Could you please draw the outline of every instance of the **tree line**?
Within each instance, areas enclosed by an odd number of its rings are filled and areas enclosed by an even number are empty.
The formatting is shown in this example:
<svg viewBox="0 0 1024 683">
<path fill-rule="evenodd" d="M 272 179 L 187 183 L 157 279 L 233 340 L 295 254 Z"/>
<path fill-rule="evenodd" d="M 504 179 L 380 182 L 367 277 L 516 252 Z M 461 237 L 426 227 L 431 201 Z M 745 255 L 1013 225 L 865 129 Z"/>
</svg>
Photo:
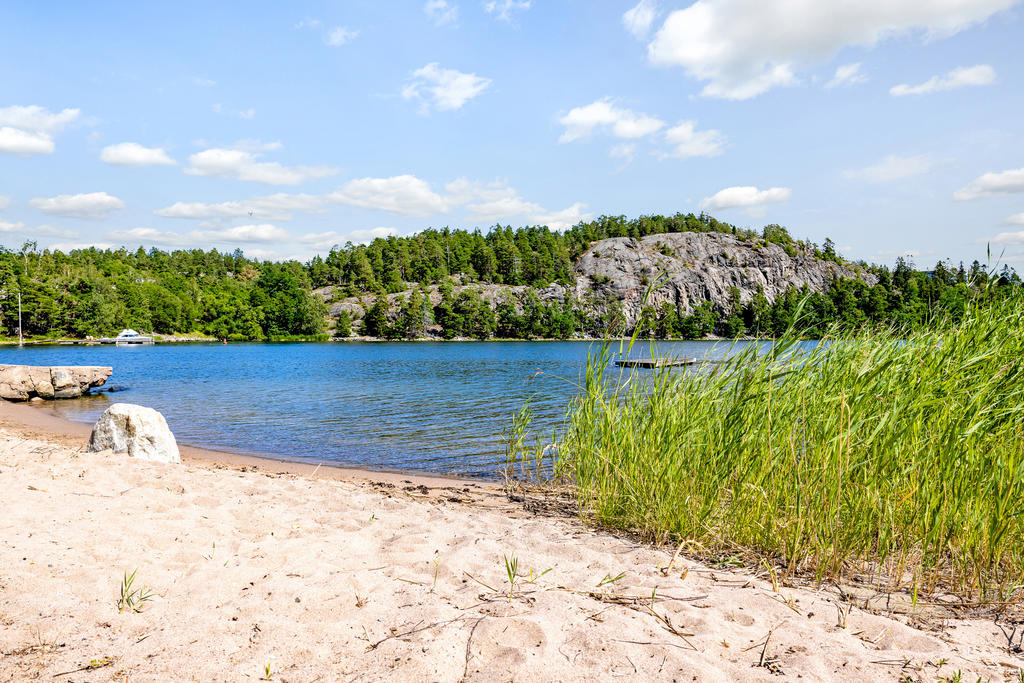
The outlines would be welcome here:
<svg viewBox="0 0 1024 683">
<path fill-rule="evenodd" d="M 34 242 L 26 242 L 18 251 L 0 248 L 0 327 L 7 336 L 17 336 L 19 293 L 22 307 L 21 325 L 24 336 L 84 338 L 113 335 L 125 327 L 160 334 L 199 334 L 224 339 L 245 340 L 316 336 L 325 331 L 327 309 L 321 298 L 312 295 L 308 267 L 295 261 L 280 263 L 247 259 L 239 249 L 231 254 L 196 249 L 167 252 L 156 249 L 135 251 L 91 248 L 68 252 L 39 250 Z"/>
<path fill-rule="evenodd" d="M 672 303 L 643 307 L 638 324 L 640 337 L 667 339 L 700 339 L 712 335 L 728 338 L 743 337 L 776 338 L 791 328 L 806 337 L 820 337 L 833 326 L 848 330 L 868 325 L 897 327 L 911 330 L 929 328 L 939 317 L 957 319 L 970 299 L 999 298 L 1021 283 L 1017 275 L 1008 269 L 992 275 L 976 260 L 969 269 L 940 262 L 930 271 L 916 271 L 908 261 L 899 258 L 894 269 L 877 266 L 866 267 L 878 280 L 872 285 L 859 278 L 837 278 L 822 293 L 793 286 L 771 302 L 760 288 L 748 302 L 741 302 L 738 288 L 731 289 L 729 301 L 719 307 L 709 301 L 699 303 L 690 313 L 681 313 Z M 542 301 L 532 286 L 517 295 L 508 290 L 496 297 L 492 305 L 471 285 L 455 294 L 451 279 L 439 286 L 440 302 L 433 306 L 428 288 L 423 285 L 395 298 L 379 294 L 368 308 L 358 331 L 347 312 L 339 318 L 336 332 L 340 337 L 357 333 L 387 339 L 415 339 L 433 333 L 445 338 L 559 339 L 629 335 L 637 330 L 627 326 L 621 302 L 593 291 L 586 300 L 570 298 Z"/>
<path fill-rule="evenodd" d="M 731 234 L 748 241 L 778 244 L 792 256 L 799 253 L 843 263 L 829 239 L 822 246 L 792 238 L 783 226 L 767 225 L 760 232 L 739 228 L 703 213 L 666 216 L 602 216 L 561 233 L 542 227 L 495 226 L 485 234 L 479 230 L 428 229 L 410 236 L 379 238 L 365 245 L 344 244 L 305 263 L 261 261 L 245 257 L 242 251 L 86 249 L 68 252 L 40 250 L 35 242 L 26 242 L 18 249 L 0 248 L 0 330 L 9 337 L 18 334 L 17 295 L 22 298 L 22 330 L 27 337 L 82 337 L 111 335 L 126 327 L 161 334 L 200 334 L 224 339 L 247 340 L 314 337 L 327 331 L 327 307 L 314 290 L 331 285 L 341 297 L 370 293 L 377 295 L 360 325 L 344 314 L 335 321 L 335 336 L 358 333 L 387 338 L 411 338 L 430 330 L 443 337 L 562 338 L 630 333 L 619 303 L 594 291 L 587 301 L 541 301 L 535 290 L 552 284 L 573 285 L 573 262 L 596 241 L 611 237 L 639 237 L 674 232 L 715 232 Z M 930 271 L 920 271 L 901 259 L 894 268 L 859 264 L 879 280 L 873 287 L 858 279 L 837 280 L 823 293 L 791 290 L 770 303 L 762 292 L 741 306 L 737 293 L 727 305 L 702 304 L 685 316 L 670 306 L 644 310 L 640 323 L 643 334 L 667 338 L 699 338 L 709 334 L 775 336 L 793 324 L 810 337 L 834 323 L 851 326 L 867 323 L 921 326 L 943 312 L 955 311 L 965 298 L 995 291 L 986 284 L 1019 285 L 1017 275 L 1006 269 L 994 277 L 976 262 L 967 269 L 940 262 Z M 500 297 L 491 304 L 470 287 L 454 294 L 453 275 L 461 282 L 527 286 L 524 295 Z M 392 306 L 386 295 L 407 291 L 411 282 L 419 286 Z M 432 285 L 440 289 L 441 302 L 433 306 L 425 290 Z"/>
</svg>

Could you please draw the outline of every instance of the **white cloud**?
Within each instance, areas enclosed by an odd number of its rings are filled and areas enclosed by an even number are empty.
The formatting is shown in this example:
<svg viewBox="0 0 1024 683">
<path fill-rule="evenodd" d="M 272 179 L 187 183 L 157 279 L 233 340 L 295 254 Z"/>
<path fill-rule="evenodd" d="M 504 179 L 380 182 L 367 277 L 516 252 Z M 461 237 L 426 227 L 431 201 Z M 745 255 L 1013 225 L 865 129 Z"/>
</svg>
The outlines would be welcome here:
<svg viewBox="0 0 1024 683">
<path fill-rule="evenodd" d="M 582 203 L 574 203 L 574 204 L 560 211 L 536 214 L 530 216 L 531 222 L 538 225 L 545 225 L 553 230 L 561 231 L 569 228 L 575 225 L 581 221 L 588 220 L 593 217 L 593 213 L 582 211 L 587 206 Z"/>
<path fill-rule="evenodd" d="M 853 169 L 844 171 L 843 175 L 847 178 L 865 180 L 871 182 L 889 182 L 924 174 L 933 171 L 937 163 L 926 155 L 904 157 L 889 155 L 877 164 L 861 169 Z"/>
<path fill-rule="evenodd" d="M 325 38 L 325 43 L 330 46 L 337 47 L 342 46 L 358 36 L 358 31 L 350 29 L 345 26 L 337 26 L 329 30 Z"/>
<path fill-rule="evenodd" d="M 62 195 L 50 198 L 35 198 L 29 201 L 30 205 L 47 214 L 93 220 L 97 220 L 105 218 L 115 211 L 125 208 L 123 201 L 104 192 L 86 193 L 88 194 Z"/>
<path fill-rule="evenodd" d="M 231 149 L 254 153 L 258 152 L 279 150 L 283 148 L 283 144 L 279 141 L 267 142 L 265 143 L 259 140 L 245 138 L 247 139 L 241 139 L 230 145 Z M 208 146 L 202 141 L 198 141 L 199 146 Z"/>
<path fill-rule="evenodd" d="M 238 112 L 238 116 L 243 119 L 247 120 L 251 120 L 255 118 L 256 112 L 255 108 L 250 108 Z"/>
<path fill-rule="evenodd" d="M 41 133 L 36 133 L 5 126 L 0 128 L 0 153 L 5 153 L 20 157 L 27 157 L 36 155 L 53 153 L 55 146 L 51 136 Z"/>
<path fill-rule="evenodd" d="M 761 190 L 752 186 L 735 186 L 721 190 L 712 196 L 703 199 L 700 205 L 702 209 L 714 210 L 744 207 L 745 208 L 756 207 L 769 203 L 783 202 L 790 198 L 791 192 L 789 188 L 778 187 Z"/>
<path fill-rule="evenodd" d="M 189 156 L 190 167 L 184 169 L 186 174 L 227 178 L 278 185 L 297 185 L 313 179 L 325 177 L 337 173 L 336 169 L 320 166 L 284 166 L 278 163 L 258 161 L 258 154 L 237 149 L 213 148 Z"/>
<path fill-rule="evenodd" d="M 985 173 L 954 193 L 953 197 L 957 200 L 969 200 L 996 195 L 1018 193 L 1024 192 L 1024 168 L 999 172 L 993 172 Z"/>
<path fill-rule="evenodd" d="M 216 85 L 216 81 L 207 78 L 195 77 L 193 80 L 194 84 L 200 87 L 212 87 Z"/>
<path fill-rule="evenodd" d="M 215 230 L 194 230 L 187 233 L 181 233 L 162 231 L 147 227 L 142 227 L 121 231 L 113 231 L 106 234 L 107 239 L 132 244 L 139 243 L 158 244 L 176 246 L 192 246 L 208 244 L 286 243 L 292 240 L 291 235 L 286 231 L 271 224 L 251 224 Z"/>
<path fill-rule="evenodd" d="M 582 107 L 574 108 L 558 120 L 566 128 L 558 140 L 561 144 L 590 136 L 596 128 L 608 129 L 615 137 L 630 139 L 643 137 L 659 130 L 666 124 L 660 119 L 643 114 L 638 114 L 630 110 L 616 107 L 609 97 Z"/>
<path fill-rule="evenodd" d="M 77 250 L 86 250 L 90 249 L 105 250 L 115 248 L 114 244 L 102 242 L 77 242 L 73 243 L 51 243 L 48 248 L 54 252 L 58 251 L 66 253 Z"/>
<path fill-rule="evenodd" d="M 169 157 L 162 148 L 147 148 L 133 142 L 126 142 L 105 147 L 101 152 L 100 159 L 105 162 L 110 164 L 126 166 L 175 165 L 175 161 Z"/>
<path fill-rule="evenodd" d="M 65 109 L 55 115 L 43 107 L 33 106 L 12 106 L 5 108 L 0 108 L 0 125 L 38 133 L 55 134 L 61 131 L 68 125 L 77 119 L 80 113 L 78 109 Z"/>
<path fill-rule="evenodd" d="M 665 132 L 665 140 L 672 148 L 662 156 L 681 158 L 700 157 L 713 157 L 722 154 L 725 138 L 720 131 L 712 129 L 703 131 L 696 131 L 696 121 L 682 121 L 676 126 L 669 129 Z"/>
<path fill-rule="evenodd" d="M 0 233 L 11 233 L 31 235 L 33 238 L 45 236 L 50 237 L 71 238 L 77 235 L 76 231 L 58 228 L 48 225 L 38 225 L 34 228 L 30 228 L 21 222 L 8 222 L 0 220 Z"/>
<path fill-rule="evenodd" d="M 427 0 L 424 6 L 423 11 L 435 26 L 439 27 L 456 24 L 458 20 L 458 6 L 454 4 L 450 4 L 445 0 Z"/>
<path fill-rule="evenodd" d="M 453 69 L 443 69 L 435 61 L 413 72 L 411 81 L 402 90 L 402 97 L 408 100 L 417 100 L 421 102 L 420 111 L 426 115 L 432 107 L 440 111 L 455 110 L 461 108 L 466 102 L 480 94 L 491 84 L 492 80 L 469 73 L 463 73 Z"/>
<path fill-rule="evenodd" d="M 401 175 L 388 178 L 365 178 L 351 180 L 337 190 L 325 196 L 329 202 L 354 206 L 367 209 L 378 210 L 409 217 L 423 217 L 448 211 L 448 202 L 431 189 L 428 183 L 412 175 Z"/>
<path fill-rule="evenodd" d="M 12 203 L 12 199 L 8 196 L 0 195 L 0 210 L 6 209 Z"/>
<path fill-rule="evenodd" d="M 861 73 L 862 62 L 852 63 L 838 66 L 833 77 L 824 87 L 829 89 L 840 86 L 847 86 L 865 82 L 869 79 Z"/>
<path fill-rule="evenodd" d="M 918 33 L 927 38 L 947 37 L 965 29 L 1014 4 L 1018 0 L 863 0 L 859 2 L 823 2 L 819 0 L 698 0 L 686 8 L 671 12 L 648 47 L 648 58 L 655 65 L 683 68 L 690 77 L 706 82 L 702 95 L 732 99 L 745 99 L 759 95 L 776 86 L 796 84 L 799 69 L 828 61 L 844 47 L 853 45 L 870 46 L 892 36 Z"/>
<path fill-rule="evenodd" d="M 296 23 L 293 27 L 292 26 L 293 30 L 298 30 L 308 28 L 317 28 L 321 25 L 321 21 L 317 19 L 306 18 Z"/>
<path fill-rule="evenodd" d="M 513 13 L 527 11 L 531 6 L 531 0 L 491 0 L 483 3 L 484 8 L 487 13 L 495 15 L 496 19 L 511 23 L 512 19 Z"/>
<path fill-rule="evenodd" d="M 995 81 L 995 71 L 991 66 L 983 64 L 971 67 L 959 67 L 950 71 L 942 77 L 934 76 L 924 83 L 914 86 L 903 84 L 892 87 L 889 92 L 894 96 L 918 95 L 951 90 L 963 87 L 990 85 Z"/>
<path fill-rule="evenodd" d="M 1007 218 L 1004 222 L 1005 224 L 1014 225 L 1024 225 L 1024 212 L 1013 215 Z"/>
<path fill-rule="evenodd" d="M 12 106 L 0 109 L 0 152 L 22 157 L 53 153 L 55 148 L 53 137 L 78 118 L 80 111 L 76 109 L 65 109 L 55 114 L 42 107 L 32 106 Z"/>
<path fill-rule="evenodd" d="M 623 14 L 622 21 L 625 28 L 633 35 L 639 39 L 646 37 L 654 21 L 656 15 L 657 3 L 653 0 L 641 0 L 638 4 Z"/>
<path fill-rule="evenodd" d="M 397 235 L 398 231 L 394 228 L 388 227 L 377 227 L 369 229 L 352 231 L 344 235 L 339 235 L 337 239 L 331 242 L 330 245 L 325 244 L 323 240 L 315 246 L 331 246 L 349 241 L 355 244 L 366 244 L 378 238 L 386 238 L 390 236 Z"/>
<path fill-rule="evenodd" d="M 450 204 L 456 205 L 465 204 L 468 221 L 483 224 L 490 224 L 502 220 L 508 221 L 515 217 L 524 218 L 530 225 L 546 225 L 555 230 L 565 229 L 593 215 L 582 211 L 586 205 L 578 203 L 560 211 L 550 212 L 537 203 L 527 201 L 513 188 L 503 181 L 484 183 L 461 178 L 447 184 L 445 188 Z"/>
<path fill-rule="evenodd" d="M 1024 245 L 1024 231 L 1020 231 L 1016 232 L 1006 232 L 1000 233 L 988 240 L 990 243 L 997 245 Z"/>
<path fill-rule="evenodd" d="M 322 195 L 276 193 L 278 194 L 256 197 L 243 201 L 229 201 L 217 203 L 207 203 L 197 202 L 191 203 L 179 202 L 164 208 L 155 210 L 153 214 L 165 217 L 187 219 L 221 219 L 242 217 L 246 216 L 260 220 L 289 220 L 291 216 L 290 212 L 318 213 L 323 211 L 328 200 Z"/>
</svg>

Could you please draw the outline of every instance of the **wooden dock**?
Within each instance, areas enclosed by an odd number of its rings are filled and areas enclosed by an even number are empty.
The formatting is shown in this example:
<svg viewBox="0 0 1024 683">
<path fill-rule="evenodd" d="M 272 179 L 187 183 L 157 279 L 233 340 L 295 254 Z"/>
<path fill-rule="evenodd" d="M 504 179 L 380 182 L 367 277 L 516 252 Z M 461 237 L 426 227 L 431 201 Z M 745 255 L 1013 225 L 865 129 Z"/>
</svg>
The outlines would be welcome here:
<svg viewBox="0 0 1024 683">
<path fill-rule="evenodd" d="M 660 357 L 656 358 L 622 359 L 614 361 L 616 365 L 622 367 L 655 368 L 692 365 L 699 362 L 697 358 L 683 358 Z"/>
</svg>

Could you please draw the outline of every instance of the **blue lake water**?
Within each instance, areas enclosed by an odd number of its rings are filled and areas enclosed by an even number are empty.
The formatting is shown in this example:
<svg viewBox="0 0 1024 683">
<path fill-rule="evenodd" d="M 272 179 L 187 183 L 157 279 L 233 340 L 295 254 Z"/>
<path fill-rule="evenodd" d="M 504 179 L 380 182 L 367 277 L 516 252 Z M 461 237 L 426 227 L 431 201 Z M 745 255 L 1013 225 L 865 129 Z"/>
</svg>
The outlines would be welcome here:
<svg viewBox="0 0 1024 683">
<path fill-rule="evenodd" d="M 590 342 L 471 342 L 347 343 L 313 344 L 160 344 L 153 346 L 48 346 L 6 347 L 0 350 L 0 363 L 39 365 L 109 365 L 115 369 L 107 385 L 125 385 L 129 390 L 47 403 L 45 409 L 72 421 L 92 423 L 110 403 L 127 402 L 153 407 L 165 416 L 179 443 L 279 459 L 331 463 L 374 469 L 492 477 L 503 466 L 503 433 L 513 414 L 529 400 L 538 432 L 549 435 L 560 422 L 585 367 L 588 352 L 598 346 Z M 654 354 L 718 359 L 730 353 L 729 342 L 662 342 Z M 631 357 L 652 356 L 650 345 L 641 343 L 634 347 Z"/>
</svg>

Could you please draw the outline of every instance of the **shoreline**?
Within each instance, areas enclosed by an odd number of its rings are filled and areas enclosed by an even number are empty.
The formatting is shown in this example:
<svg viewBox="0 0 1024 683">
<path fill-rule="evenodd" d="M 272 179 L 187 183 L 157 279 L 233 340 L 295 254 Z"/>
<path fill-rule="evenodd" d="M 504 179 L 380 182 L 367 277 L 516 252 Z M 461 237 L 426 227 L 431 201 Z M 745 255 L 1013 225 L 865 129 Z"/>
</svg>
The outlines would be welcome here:
<svg viewBox="0 0 1024 683">
<path fill-rule="evenodd" d="M 430 489 L 466 487 L 481 493 L 501 493 L 500 483 L 480 479 L 397 471 L 382 471 L 342 466 L 324 460 L 319 463 L 299 462 L 203 448 L 178 443 L 183 464 L 191 464 L 214 469 L 223 467 L 243 471 L 252 470 L 309 477 L 313 475 L 335 480 L 379 484 L 424 486 Z M 15 431 L 28 437 L 41 437 L 45 440 L 54 440 L 66 446 L 84 448 L 88 442 L 92 429 L 91 425 L 72 421 L 46 412 L 45 403 L 38 405 L 0 400 L 0 427 Z"/>
<path fill-rule="evenodd" d="M 888 680 L 904 668 L 927 680 L 1004 680 L 1024 669 L 1024 659 L 1007 649 L 1007 637 L 988 615 L 964 616 L 937 606 L 912 606 L 870 589 L 788 581 L 747 568 L 711 564 L 584 523 L 574 515 L 559 514 L 537 501 L 517 502 L 473 484 L 434 489 L 331 468 L 296 474 L 221 462 L 225 454 L 188 448 L 181 465 L 142 461 L 109 451 L 85 452 L 88 425 L 71 424 L 26 405 L 0 404 L 0 487 L 5 493 L 5 513 L 0 520 L 0 680 L 51 680 L 72 674 L 75 681 L 223 680 L 266 679 L 294 683 L 330 680 L 538 681 L 651 680 L 722 680 L 763 683 L 779 680 Z M 127 609 L 118 601 L 129 574 L 146 596 Z"/>
</svg>

